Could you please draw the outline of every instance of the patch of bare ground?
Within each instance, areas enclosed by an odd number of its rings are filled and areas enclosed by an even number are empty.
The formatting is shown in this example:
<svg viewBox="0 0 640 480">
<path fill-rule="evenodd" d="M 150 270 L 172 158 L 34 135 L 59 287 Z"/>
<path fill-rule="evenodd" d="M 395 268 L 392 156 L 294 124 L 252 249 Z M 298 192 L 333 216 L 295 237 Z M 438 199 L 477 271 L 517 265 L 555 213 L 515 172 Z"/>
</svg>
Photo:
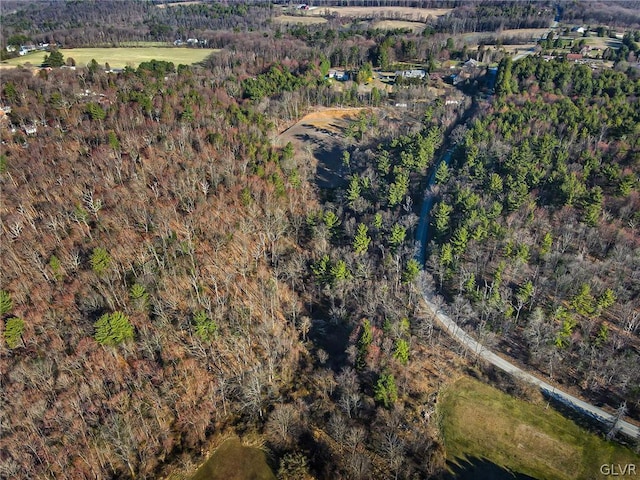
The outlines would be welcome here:
<svg viewBox="0 0 640 480">
<path fill-rule="evenodd" d="M 280 134 L 277 138 L 277 144 L 283 145 L 290 141 L 297 151 L 308 155 L 308 159 L 316 173 L 316 184 L 322 188 L 334 188 L 344 183 L 344 173 L 342 167 L 343 134 L 350 122 L 354 120 L 363 108 L 332 108 L 318 110 L 305 116 L 298 122 Z"/>
</svg>

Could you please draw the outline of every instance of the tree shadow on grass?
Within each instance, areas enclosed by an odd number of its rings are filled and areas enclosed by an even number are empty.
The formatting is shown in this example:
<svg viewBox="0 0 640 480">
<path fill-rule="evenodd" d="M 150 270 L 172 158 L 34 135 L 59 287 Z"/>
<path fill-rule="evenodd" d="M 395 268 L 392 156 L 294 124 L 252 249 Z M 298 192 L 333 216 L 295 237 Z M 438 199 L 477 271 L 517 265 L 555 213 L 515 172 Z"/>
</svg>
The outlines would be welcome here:
<svg viewBox="0 0 640 480">
<path fill-rule="evenodd" d="M 535 480 L 535 478 L 521 473 L 513 472 L 486 459 L 475 457 L 470 457 L 463 459 L 456 458 L 454 461 L 448 461 L 447 465 L 449 469 L 449 473 L 445 474 L 444 480 Z"/>
</svg>

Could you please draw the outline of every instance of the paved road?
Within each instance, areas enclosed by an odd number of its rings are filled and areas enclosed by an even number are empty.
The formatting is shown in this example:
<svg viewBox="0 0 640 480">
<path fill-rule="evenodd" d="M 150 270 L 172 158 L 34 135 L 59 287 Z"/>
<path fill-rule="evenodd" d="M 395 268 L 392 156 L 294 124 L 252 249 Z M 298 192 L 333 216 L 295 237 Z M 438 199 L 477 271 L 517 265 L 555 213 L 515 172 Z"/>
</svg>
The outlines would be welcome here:
<svg viewBox="0 0 640 480">
<path fill-rule="evenodd" d="M 522 380 L 537 386 L 549 396 L 583 414 L 605 425 L 612 425 L 615 419 L 613 415 L 576 397 L 554 387 L 492 352 L 486 348 L 469 335 L 448 316 L 439 310 L 432 300 L 435 292 L 425 291 L 421 292 L 427 305 L 435 314 L 435 318 L 442 327 L 457 341 L 481 358 L 504 371 Z M 424 266 L 424 255 L 428 230 L 429 214 L 433 201 L 433 197 L 430 191 L 436 177 L 432 174 L 427 187 L 416 236 L 419 243 L 419 251 L 417 257 Z M 640 439 L 640 427 L 620 419 L 617 424 L 618 430 L 633 439 Z M 445 153 L 443 160 L 448 163 L 451 156 L 451 149 Z"/>
</svg>

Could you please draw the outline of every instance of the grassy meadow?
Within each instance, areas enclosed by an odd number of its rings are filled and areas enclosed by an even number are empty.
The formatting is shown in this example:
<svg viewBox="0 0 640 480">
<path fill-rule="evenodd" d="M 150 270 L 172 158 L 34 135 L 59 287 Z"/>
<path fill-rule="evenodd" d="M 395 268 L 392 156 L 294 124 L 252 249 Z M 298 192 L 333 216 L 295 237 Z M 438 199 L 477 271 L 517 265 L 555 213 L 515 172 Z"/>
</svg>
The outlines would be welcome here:
<svg viewBox="0 0 640 480">
<path fill-rule="evenodd" d="M 212 49 L 201 49 L 178 47 L 120 47 L 116 48 L 93 48 L 59 49 L 65 60 L 72 57 L 76 62 L 76 66 L 84 66 L 94 59 L 101 65 L 108 63 L 113 68 L 122 68 L 126 66 L 137 67 L 141 62 L 148 61 L 153 59 L 172 62 L 176 64 L 193 64 L 201 61 L 216 51 Z M 1 65 L 17 66 L 29 63 L 33 66 L 38 66 L 42 63 L 47 52 L 39 51 L 27 55 L 4 61 Z"/>
<path fill-rule="evenodd" d="M 227 440 L 220 445 L 209 458 L 196 472 L 190 480 L 230 480 L 234 479 L 243 480 L 276 480 L 275 476 L 267 463 L 265 453 L 259 448 L 243 446 L 239 438 L 235 437 Z"/>
<path fill-rule="evenodd" d="M 381 20 L 373 23 L 373 28 L 381 29 L 385 30 L 402 29 L 408 29 L 414 32 L 419 32 L 423 31 L 426 27 L 426 23 L 419 22 L 399 20 Z"/>
<path fill-rule="evenodd" d="M 459 463 L 473 458 L 486 460 L 513 472 L 529 475 L 538 479 L 590 479 L 605 478 L 599 468 L 604 464 L 640 464 L 640 457 L 630 450 L 612 442 L 608 442 L 580 427 L 543 402 L 529 403 L 508 395 L 491 386 L 469 377 L 464 377 L 445 388 L 438 400 L 438 412 L 444 438 L 448 462 Z"/>
<path fill-rule="evenodd" d="M 273 22 L 279 24 L 300 24 L 305 25 L 320 24 L 328 22 L 325 18 L 320 17 L 302 16 L 282 15 L 273 18 Z"/>
</svg>

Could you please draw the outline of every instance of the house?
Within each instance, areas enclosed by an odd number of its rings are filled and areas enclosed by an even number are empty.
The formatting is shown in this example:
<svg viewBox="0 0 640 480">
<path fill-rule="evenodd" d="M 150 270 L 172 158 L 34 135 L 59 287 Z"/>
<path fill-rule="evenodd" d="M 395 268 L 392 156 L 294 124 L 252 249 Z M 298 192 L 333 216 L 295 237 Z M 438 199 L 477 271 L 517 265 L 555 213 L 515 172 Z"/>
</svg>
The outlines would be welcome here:
<svg viewBox="0 0 640 480">
<path fill-rule="evenodd" d="M 566 55 L 566 59 L 569 61 L 577 61 L 582 59 L 583 57 L 583 55 L 578 53 L 569 53 Z"/>
<path fill-rule="evenodd" d="M 31 125 L 30 126 L 26 126 L 25 125 L 24 130 L 27 135 L 33 135 L 37 133 L 37 128 L 35 125 Z"/>
<path fill-rule="evenodd" d="M 20 46 L 19 55 L 22 56 L 26 55 L 28 53 L 36 50 L 36 46 L 32 44 L 28 44 L 30 45 L 24 45 Z"/>
<path fill-rule="evenodd" d="M 349 80 L 349 75 L 347 72 L 338 70 L 329 70 L 328 74 L 328 78 L 337 80 L 338 81 L 345 81 Z"/>
<path fill-rule="evenodd" d="M 478 63 L 479 64 L 476 60 L 472 59 L 468 59 L 464 64 L 464 67 L 469 68 L 474 68 L 478 67 Z"/>
<path fill-rule="evenodd" d="M 397 71 L 395 72 L 396 78 L 401 77 L 409 79 L 415 79 L 413 78 L 421 79 L 425 78 L 427 76 L 427 72 L 425 70 L 415 69 L 411 69 L 413 70 L 409 70 Z"/>
<path fill-rule="evenodd" d="M 571 31 L 580 34 L 584 34 L 586 30 L 585 28 L 581 26 L 582 27 L 575 27 L 571 29 Z"/>
<path fill-rule="evenodd" d="M 189 46 L 193 46 L 198 44 L 199 43 L 197 38 L 188 38 L 186 42 Z"/>
<path fill-rule="evenodd" d="M 458 74 L 454 74 L 450 76 L 451 81 L 454 86 L 459 84 L 470 78 L 471 76 L 468 72 L 464 71 L 460 71 Z"/>
</svg>

